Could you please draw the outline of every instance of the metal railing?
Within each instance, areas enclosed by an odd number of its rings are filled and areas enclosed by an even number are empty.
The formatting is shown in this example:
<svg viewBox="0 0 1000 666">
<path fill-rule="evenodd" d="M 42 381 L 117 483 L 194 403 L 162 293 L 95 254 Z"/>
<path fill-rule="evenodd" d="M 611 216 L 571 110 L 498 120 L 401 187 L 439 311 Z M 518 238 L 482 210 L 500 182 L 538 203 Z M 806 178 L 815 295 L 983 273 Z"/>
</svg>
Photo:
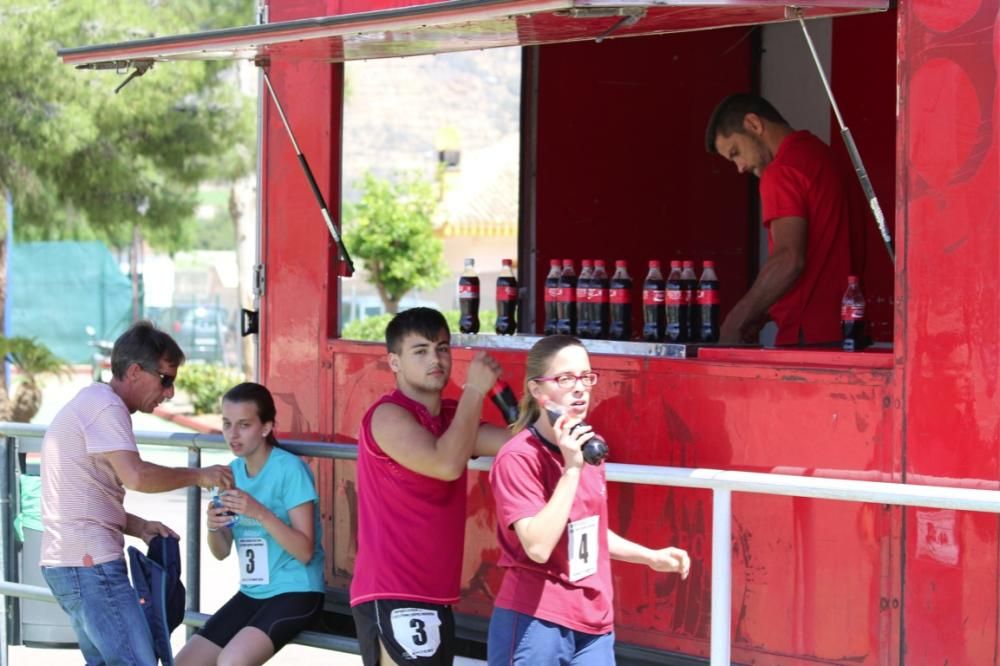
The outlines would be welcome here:
<svg viewBox="0 0 1000 666">
<path fill-rule="evenodd" d="M 701 489 L 712 491 L 713 503 L 710 662 L 713 666 L 730 665 L 732 580 L 731 555 L 731 493 L 746 493 L 994 513 L 1000 513 L 1000 490 L 950 487 L 722 470 L 664 467 L 615 463 L 607 463 L 606 478 L 612 482 Z M 187 515 L 187 567 L 188 611 L 183 622 L 190 626 L 200 626 L 209 616 L 199 613 L 200 573 L 200 488 L 188 490 Z M 141 444 L 189 448 L 189 465 L 200 466 L 200 450 L 227 450 L 223 437 L 203 434 L 138 432 L 135 439 Z M 301 456 L 355 460 L 358 448 L 352 444 L 282 440 L 282 446 Z M 358 653 L 357 642 L 351 639 L 314 632 L 303 632 L 295 642 L 321 648 Z M 0 580 L 0 594 L 54 602 L 48 589 Z M 43 437 L 45 425 L 0 423 L 0 433 L 9 452 L 13 437 Z M 5 482 L 0 481 L 0 505 L 4 511 L 2 528 L 3 540 L 10 534 L 9 489 L 3 494 Z M 488 471 L 492 462 L 491 457 L 470 461 L 469 469 Z M 6 557 L 7 549 L 0 543 L 0 555 Z M 2 651 L 6 655 L 5 639 Z"/>
</svg>

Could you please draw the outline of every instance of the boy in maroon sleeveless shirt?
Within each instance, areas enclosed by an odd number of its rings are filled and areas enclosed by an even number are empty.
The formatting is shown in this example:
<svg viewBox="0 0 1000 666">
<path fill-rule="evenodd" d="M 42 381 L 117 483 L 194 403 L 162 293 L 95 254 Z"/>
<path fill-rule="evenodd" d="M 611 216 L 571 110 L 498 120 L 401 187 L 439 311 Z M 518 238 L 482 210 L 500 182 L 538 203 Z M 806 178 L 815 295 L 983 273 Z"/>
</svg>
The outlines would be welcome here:
<svg viewBox="0 0 1000 666">
<path fill-rule="evenodd" d="M 499 364 L 486 353 L 478 353 L 470 364 L 459 401 L 441 399 L 451 371 L 450 336 L 445 318 L 437 310 L 415 307 L 396 315 L 385 329 L 389 366 L 396 375 L 397 389 L 377 401 L 363 417 L 358 442 L 358 549 L 351 589 L 351 604 L 365 666 L 397 664 L 450 665 L 454 654 L 454 621 L 451 605 L 459 600 L 466 511 L 466 467 L 471 456 L 494 455 L 509 436 L 506 430 L 481 422 L 482 402 L 501 374 Z"/>
</svg>

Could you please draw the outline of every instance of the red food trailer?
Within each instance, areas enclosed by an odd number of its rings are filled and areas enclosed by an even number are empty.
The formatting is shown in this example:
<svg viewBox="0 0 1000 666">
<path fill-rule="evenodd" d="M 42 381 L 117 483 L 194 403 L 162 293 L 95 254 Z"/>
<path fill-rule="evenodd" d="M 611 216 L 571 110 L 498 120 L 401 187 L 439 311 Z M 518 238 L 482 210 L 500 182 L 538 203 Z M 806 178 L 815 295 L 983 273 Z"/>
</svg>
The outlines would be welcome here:
<svg viewBox="0 0 1000 666">
<path fill-rule="evenodd" d="M 664 358 L 623 348 L 591 356 L 602 376 L 590 421 L 608 438 L 615 462 L 747 470 L 995 489 L 1000 488 L 1000 165 L 997 67 L 1000 62 L 1000 0 L 803 0 L 790 7 L 768 0 L 269 0 L 261 25 L 62 51 L 69 64 L 145 68 L 154 61 L 207 56 L 255 59 L 267 72 L 326 202 L 340 202 L 344 60 L 506 46 L 523 47 L 519 262 L 524 333 L 540 331 L 541 284 L 549 258 L 602 256 L 640 266 L 649 258 L 713 259 L 724 282 L 723 315 L 750 285 L 758 264 L 755 184 L 703 149 L 703 130 L 714 103 L 732 91 L 761 91 L 778 103 L 798 98 L 806 76 L 758 26 L 797 18 L 822 19 L 830 83 L 863 156 L 897 245 L 895 264 L 884 250 L 870 212 L 862 208 L 852 228 L 855 260 L 869 303 L 869 319 L 881 348 L 853 354 L 821 349 L 704 348 L 693 358 Z M 733 658 L 740 663 L 997 664 L 1000 636 L 998 524 L 995 515 L 765 496 L 736 495 L 733 505 Z M 278 397 L 284 435 L 338 442 L 355 442 L 361 415 L 393 382 L 381 345 L 338 338 L 338 282 L 344 263 L 316 207 L 275 104 L 262 106 L 260 181 L 261 262 L 267 271 L 259 309 L 260 378 Z M 695 562 L 687 582 L 625 564 L 615 566 L 617 632 L 622 659 L 655 663 L 698 661 L 708 656 L 711 498 L 705 491 L 618 485 L 609 490 L 612 528 L 643 543 L 682 545 Z M 464 636 L 483 632 L 499 582 L 492 502 L 485 473 L 471 473 L 460 622 Z M 353 462 L 316 462 L 322 499 L 330 609 L 344 611 L 356 549 L 355 478 Z M 523 382 L 522 347 L 494 348 L 514 387 Z M 454 375 L 461 377 L 478 341 L 462 337 Z M 836 126 L 831 142 L 849 164 Z"/>
</svg>

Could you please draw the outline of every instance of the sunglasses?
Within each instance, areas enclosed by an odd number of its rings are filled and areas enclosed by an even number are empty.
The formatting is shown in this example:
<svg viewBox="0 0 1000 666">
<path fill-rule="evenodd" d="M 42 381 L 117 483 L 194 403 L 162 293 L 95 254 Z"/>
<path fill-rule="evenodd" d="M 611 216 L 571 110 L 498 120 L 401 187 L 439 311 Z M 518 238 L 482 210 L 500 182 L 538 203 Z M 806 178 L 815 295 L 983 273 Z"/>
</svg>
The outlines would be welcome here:
<svg viewBox="0 0 1000 666">
<path fill-rule="evenodd" d="M 159 377 L 161 387 L 164 389 L 168 389 L 173 387 L 177 375 L 171 375 L 160 372 L 157 370 L 151 369 L 140 365 L 141 369 L 151 374 L 153 374 Z"/>
</svg>

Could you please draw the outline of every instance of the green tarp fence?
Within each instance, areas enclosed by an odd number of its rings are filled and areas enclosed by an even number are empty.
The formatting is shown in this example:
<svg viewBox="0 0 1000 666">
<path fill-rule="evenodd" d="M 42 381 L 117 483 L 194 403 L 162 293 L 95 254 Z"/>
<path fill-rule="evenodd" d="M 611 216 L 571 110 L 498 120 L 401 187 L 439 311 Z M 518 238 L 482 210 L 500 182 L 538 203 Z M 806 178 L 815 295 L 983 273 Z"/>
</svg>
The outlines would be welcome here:
<svg viewBox="0 0 1000 666">
<path fill-rule="evenodd" d="M 89 363 L 93 353 L 86 330 L 87 325 L 94 327 L 99 338 L 113 340 L 131 323 L 132 294 L 130 280 L 121 270 L 104 243 L 96 242 L 35 242 L 15 243 L 10 255 L 11 267 L 8 296 L 11 300 L 11 335 L 37 338 L 58 356 L 71 363 Z"/>
<path fill-rule="evenodd" d="M 23 528 L 39 531 L 43 530 L 41 515 L 41 477 L 22 474 L 19 477 L 20 503 L 17 514 L 14 520 L 14 527 L 19 541 L 24 542 Z"/>
</svg>

